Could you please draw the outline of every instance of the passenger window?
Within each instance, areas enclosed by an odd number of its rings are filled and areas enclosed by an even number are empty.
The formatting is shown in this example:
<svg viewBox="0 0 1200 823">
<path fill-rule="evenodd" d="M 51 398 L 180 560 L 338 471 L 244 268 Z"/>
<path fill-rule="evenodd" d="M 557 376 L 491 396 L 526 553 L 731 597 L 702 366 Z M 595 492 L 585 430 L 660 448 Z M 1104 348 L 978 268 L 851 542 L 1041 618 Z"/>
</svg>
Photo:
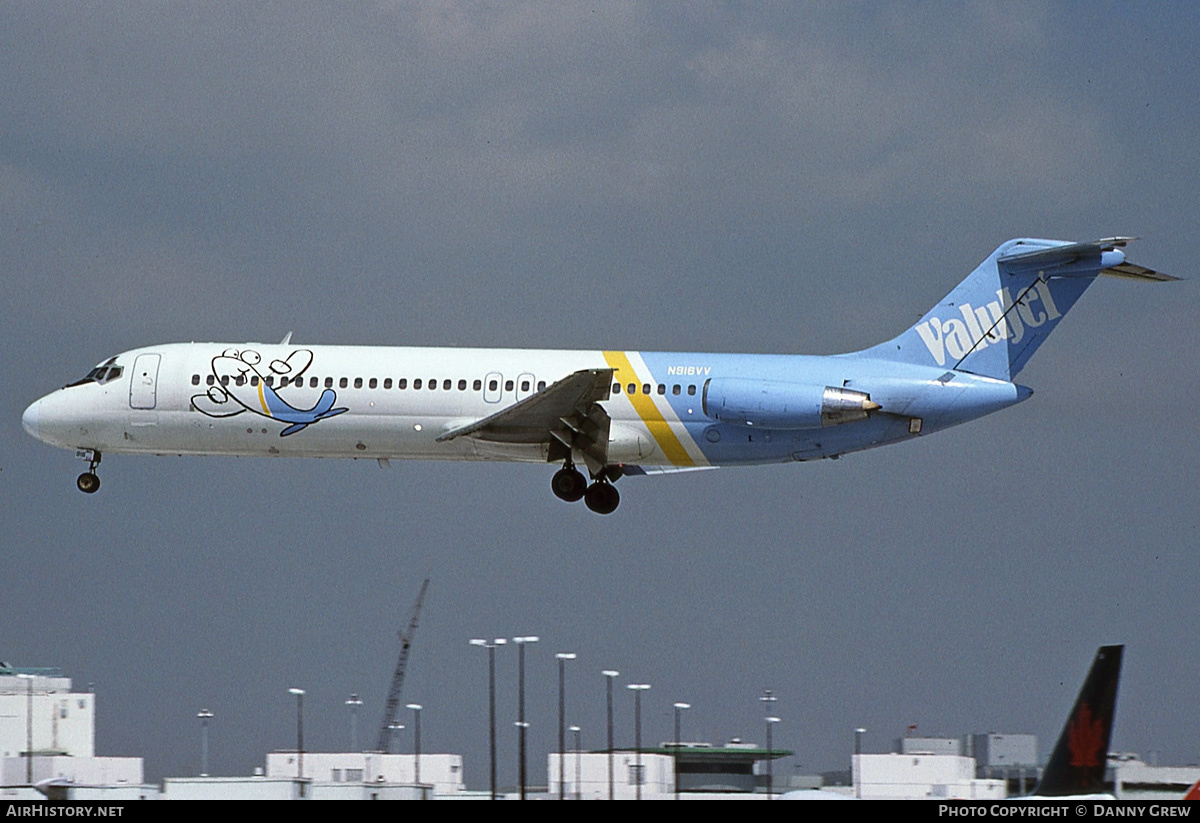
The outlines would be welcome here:
<svg viewBox="0 0 1200 823">
<path fill-rule="evenodd" d="M 358 389 L 362 388 L 363 383 L 363 379 L 360 377 L 356 377 L 354 380 L 354 389 Z"/>
<path fill-rule="evenodd" d="M 323 385 L 327 388 L 332 388 L 333 384 L 333 377 L 326 377 Z"/>
<path fill-rule="evenodd" d="M 680 394 L 681 390 L 681 386 L 678 384 L 674 384 L 672 388 L 672 394 L 676 396 Z"/>
<path fill-rule="evenodd" d="M 263 378 L 264 382 L 269 386 L 274 386 L 274 375 L 268 375 Z"/>
<path fill-rule="evenodd" d="M 318 377 L 310 377 L 310 388 L 318 388 Z"/>
<path fill-rule="evenodd" d="M 660 395 L 666 395 L 666 384 L 658 384 L 657 389 L 657 393 Z"/>
<path fill-rule="evenodd" d="M 339 379 L 339 387 L 345 389 L 348 385 L 348 378 L 343 377 Z"/>
<path fill-rule="evenodd" d="M 537 391 L 543 391 L 546 387 L 546 381 L 543 380 L 538 382 L 537 387 Z"/>
<path fill-rule="evenodd" d="M 467 381 L 464 379 L 460 379 L 458 382 L 458 389 L 461 391 L 465 391 L 467 387 Z"/>
<path fill-rule="evenodd" d="M 422 388 L 423 383 L 421 379 L 419 378 L 413 380 L 413 389 L 418 390 Z"/>
<path fill-rule="evenodd" d="M 474 391 L 480 391 L 482 388 L 482 381 L 479 379 L 475 379 L 473 382 L 472 387 Z"/>
<path fill-rule="evenodd" d="M 280 388 L 287 387 L 289 384 L 289 378 L 286 376 L 282 376 L 280 379 Z"/>
<path fill-rule="evenodd" d="M 636 394 L 637 389 L 637 385 L 634 383 L 628 383 L 627 390 L 630 395 Z"/>
<path fill-rule="evenodd" d="M 489 382 L 488 391 L 496 391 L 498 386 L 498 380 L 491 380 Z"/>
<path fill-rule="evenodd" d="M 194 374 L 191 381 L 192 385 L 199 385 L 200 381 L 200 374 Z"/>
<path fill-rule="evenodd" d="M 687 394 L 691 396 L 696 394 L 696 387 L 694 384 L 688 386 Z"/>
<path fill-rule="evenodd" d="M 235 384 L 240 387 L 246 383 L 246 379 L 244 375 L 238 375 L 235 379 Z"/>
<path fill-rule="evenodd" d="M 436 390 L 438 383 L 437 379 L 428 379 L 428 388 L 431 390 Z"/>
<path fill-rule="evenodd" d="M 368 386 L 371 390 L 377 388 L 378 382 L 376 378 L 370 378 Z"/>
<path fill-rule="evenodd" d="M 529 391 L 530 385 L 530 381 L 524 379 L 521 384 L 521 392 L 525 392 Z"/>
<path fill-rule="evenodd" d="M 642 392 L 647 395 L 651 393 L 651 384 L 644 384 L 642 388 Z"/>
<path fill-rule="evenodd" d="M 220 379 L 222 386 L 229 386 L 229 375 L 222 375 Z"/>
<path fill-rule="evenodd" d="M 621 394 L 621 387 L 619 383 L 614 383 L 612 387 L 612 394 Z"/>
<path fill-rule="evenodd" d="M 250 380 L 251 385 L 256 387 L 259 385 L 260 379 L 257 375 L 253 375 Z"/>
<path fill-rule="evenodd" d="M 208 374 L 206 378 L 206 384 L 209 386 L 213 386 L 215 382 L 215 378 L 212 374 Z"/>
<path fill-rule="evenodd" d="M 443 382 L 443 390 L 450 390 L 452 387 L 452 381 L 449 379 L 445 379 Z"/>
<path fill-rule="evenodd" d="M 397 380 L 397 389 L 403 390 L 407 388 L 407 382 L 408 384 L 407 378 L 402 378 Z M 420 386 L 415 386 L 418 388 Z"/>
<path fill-rule="evenodd" d="M 505 381 L 505 391 L 512 391 L 514 386 L 514 381 L 510 379 Z"/>
<path fill-rule="evenodd" d="M 384 378 L 383 389 L 392 389 L 392 378 Z"/>
</svg>

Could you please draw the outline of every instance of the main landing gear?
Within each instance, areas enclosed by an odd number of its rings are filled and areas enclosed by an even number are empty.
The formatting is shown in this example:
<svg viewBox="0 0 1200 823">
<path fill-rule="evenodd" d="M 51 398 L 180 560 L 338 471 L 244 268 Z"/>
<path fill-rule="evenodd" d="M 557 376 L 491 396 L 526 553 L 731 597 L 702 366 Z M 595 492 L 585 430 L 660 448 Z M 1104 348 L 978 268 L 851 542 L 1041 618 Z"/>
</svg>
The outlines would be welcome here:
<svg viewBox="0 0 1200 823">
<path fill-rule="evenodd" d="M 101 461 L 102 456 L 100 452 L 95 450 L 88 450 L 81 453 L 81 456 L 89 461 L 89 467 L 87 471 L 79 475 L 77 479 L 77 488 L 82 492 L 88 494 L 96 493 L 100 486 L 100 479 L 96 473 L 96 468 Z"/>
<path fill-rule="evenodd" d="M 587 487 L 587 481 L 584 475 L 575 468 L 573 464 L 568 463 L 563 468 L 556 472 L 552 478 L 551 485 L 553 493 L 560 499 L 566 502 L 576 502 L 585 496 Z"/>
<path fill-rule="evenodd" d="M 610 514 L 618 507 L 620 498 L 611 481 L 620 475 L 607 468 L 601 470 L 594 482 L 589 485 L 584 475 L 575 468 L 574 464 L 568 461 L 553 477 L 551 483 L 552 491 L 558 498 L 567 502 L 576 502 L 582 499 L 590 510 L 599 514 Z"/>
</svg>

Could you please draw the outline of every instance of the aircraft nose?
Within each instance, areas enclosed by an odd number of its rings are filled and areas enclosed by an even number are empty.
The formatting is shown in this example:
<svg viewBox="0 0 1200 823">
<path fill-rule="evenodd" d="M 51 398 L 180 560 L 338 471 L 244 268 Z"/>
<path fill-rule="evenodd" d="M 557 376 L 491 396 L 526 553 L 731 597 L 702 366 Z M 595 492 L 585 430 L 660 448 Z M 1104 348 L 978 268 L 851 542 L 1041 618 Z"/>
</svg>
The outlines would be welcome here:
<svg viewBox="0 0 1200 823">
<path fill-rule="evenodd" d="M 37 439 L 41 439 L 39 432 L 39 423 L 41 399 L 33 403 L 23 412 L 22 419 L 22 426 L 30 435 Z"/>
</svg>

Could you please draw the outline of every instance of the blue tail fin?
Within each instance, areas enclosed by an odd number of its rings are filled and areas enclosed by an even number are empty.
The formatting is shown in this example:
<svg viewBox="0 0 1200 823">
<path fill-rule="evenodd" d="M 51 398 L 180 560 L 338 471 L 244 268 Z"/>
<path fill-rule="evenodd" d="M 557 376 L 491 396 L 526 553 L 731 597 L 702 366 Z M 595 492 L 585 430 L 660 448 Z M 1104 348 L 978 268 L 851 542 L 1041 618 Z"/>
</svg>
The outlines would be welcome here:
<svg viewBox="0 0 1200 823">
<path fill-rule="evenodd" d="M 1136 268 L 1124 264 L 1124 253 L 1118 249 L 1129 238 L 1116 238 L 1087 243 L 1029 239 L 1012 239 L 999 247 L 913 327 L 891 341 L 860 352 L 860 356 L 960 370 L 992 378 L 1012 380 L 1093 281 L 1103 271 L 1131 276 L 1122 270 Z M 1164 279 L 1143 274 L 1139 279 Z"/>
</svg>

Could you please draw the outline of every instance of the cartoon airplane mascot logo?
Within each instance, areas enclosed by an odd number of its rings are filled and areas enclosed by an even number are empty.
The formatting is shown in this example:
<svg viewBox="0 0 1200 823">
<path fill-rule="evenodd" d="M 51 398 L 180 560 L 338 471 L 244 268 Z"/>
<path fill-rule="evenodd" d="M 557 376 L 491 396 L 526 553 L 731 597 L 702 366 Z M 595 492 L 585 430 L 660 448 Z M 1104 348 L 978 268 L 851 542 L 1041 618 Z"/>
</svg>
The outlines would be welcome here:
<svg viewBox="0 0 1200 823">
<path fill-rule="evenodd" d="M 192 406 L 205 415 L 216 418 L 231 417 L 247 411 L 288 424 L 280 433 L 281 438 L 290 436 L 319 421 L 348 411 L 346 407 L 333 408 L 337 393 L 328 388 L 323 391 L 315 406 L 307 410 L 299 409 L 286 402 L 272 386 L 276 376 L 280 378 L 281 388 L 289 382 L 300 388 L 303 376 L 314 358 L 310 350 L 295 350 L 284 360 L 271 360 L 267 376 L 258 370 L 262 359 L 257 351 L 228 349 L 212 360 L 213 383 L 206 393 L 191 397 Z"/>
</svg>

